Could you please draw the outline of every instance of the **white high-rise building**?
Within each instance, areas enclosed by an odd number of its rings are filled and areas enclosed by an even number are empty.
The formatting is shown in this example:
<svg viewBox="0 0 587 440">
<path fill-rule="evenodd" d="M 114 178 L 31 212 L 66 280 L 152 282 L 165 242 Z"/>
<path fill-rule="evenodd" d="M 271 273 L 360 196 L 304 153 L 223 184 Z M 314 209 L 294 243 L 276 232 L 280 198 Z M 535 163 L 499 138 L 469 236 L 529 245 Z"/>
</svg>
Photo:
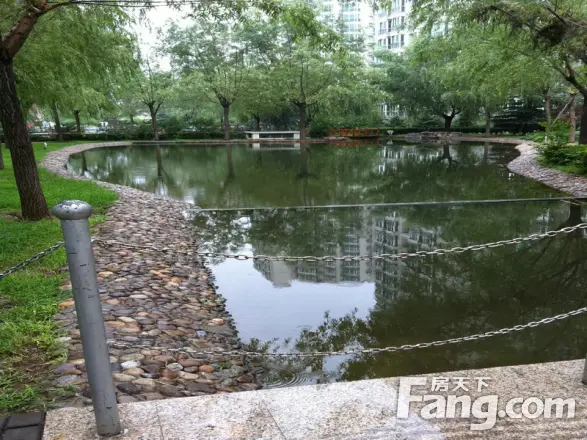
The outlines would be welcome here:
<svg viewBox="0 0 587 440">
<path fill-rule="evenodd" d="M 392 0 L 391 9 L 378 11 L 375 18 L 376 42 L 377 49 L 387 49 L 397 53 L 403 53 L 405 47 L 413 40 L 414 36 L 413 32 L 409 29 L 409 17 L 413 4 L 413 0 Z"/>
<path fill-rule="evenodd" d="M 375 43 L 375 14 L 372 7 L 366 1 L 348 2 L 342 2 L 339 0 L 310 0 L 310 4 L 314 7 L 317 12 L 319 20 L 342 32 L 345 38 L 350 41 L 362 41 L 364 45 L 364 54 L 367 61 L 371 61 L 373 48 Z"/>
</svg>

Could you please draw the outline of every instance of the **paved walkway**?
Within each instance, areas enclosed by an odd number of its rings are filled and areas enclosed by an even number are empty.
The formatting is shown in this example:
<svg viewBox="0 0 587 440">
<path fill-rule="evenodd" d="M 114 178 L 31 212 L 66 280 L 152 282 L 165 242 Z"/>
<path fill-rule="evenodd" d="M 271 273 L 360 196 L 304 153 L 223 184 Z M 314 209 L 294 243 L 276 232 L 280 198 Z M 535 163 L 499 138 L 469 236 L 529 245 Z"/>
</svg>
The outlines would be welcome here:
<svg viewBox="0 0 587 440">
<path fill-rule="evenodd" d="M 499 403 L 493 411 L 485 406 L 486 415 L 480 418 L 460 417 L 462 413 L 457 409 L 455 418 L 426 418 L 421 403 L 411 404 L 408 418 L 397 419 L 398 401 L 407 401 L 398 397 L 400 378 L 395 378 L 256 391 L 252 392 L 126 404 L 119 405 L 122 421 L 126 431 L 117 439 L 124 440 L 319 440 L 333 439 L 340 440 L 382 439 L 389 440 L 496 439 L 502 440 L 513 439 L 587 439 L 587 388 L 580 383 L 584 360 L 573 361 L 455 372 L 423 376 L 427 382 L 426 386 L 412 391 L 412 395 L 435 394 L 446 397 L 447 391 L 430 392 L 431 378 L 443 376 L 451 379 L 453 385 L 457 377 L 461 377 L 471 392 L 463 394 L 470 396 L 473 402 L 481 396 L 499 395 Z M 91 408 L 67 408 L 48 412 L 44 440 L 86 440 L 96 438 L 93 415 Z M 533 419 L 502 417 L 506 402 L 513 398 L 537 398 L 543 400 L 550 397 L 576 400 L 576 407 L 573 418 L 565 418 L 570 413 L 563 411 L 564 419 L 539 417 Z M 490 426 L 495 413 L 495 426 L 486 430 L 472 430 L 470 426 L 489 421 Z M 478 393 L 476 378 L 483 378 L 488 386 Z"/>
<path fill-rule="evenodd" d="M 41 440 L 43 433 L 43 427 L 45 419 L 45 413 L 36 412 L 34 413 L 20 414 L 14 415 L 4 418 L 0 418 L 0 440 Z"/>
</svg>

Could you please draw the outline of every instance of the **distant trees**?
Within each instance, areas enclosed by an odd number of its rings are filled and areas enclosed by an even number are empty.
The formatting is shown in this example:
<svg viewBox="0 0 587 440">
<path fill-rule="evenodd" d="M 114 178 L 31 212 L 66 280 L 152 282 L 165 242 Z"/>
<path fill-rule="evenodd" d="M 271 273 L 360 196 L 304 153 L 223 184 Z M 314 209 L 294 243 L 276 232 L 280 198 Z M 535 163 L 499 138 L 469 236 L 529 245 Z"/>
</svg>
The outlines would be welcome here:
<svg viewBox="0 0 587 440">
<path fill-rule="evenodd" d="M 511 55 L 514 51 L 519 57 L 535 61 L 541 68 L 536 71 L 530 70 L 523 72 L 530 78 L 542 73 L 546 67 L 558 75 L 584 97 L 584 108 L 579 141 L 587 144 L 587 76 L 585 72 L 587 65 L 587 4 L 582 0 L 562 0 L 555 2 L 545 2 L 538 0 L 514 0 L 507 2 L 497 2 L 486 0 L 466 0 L 456 4 L 449 0 L 421 0 L 414 4 L 413 16 L 416 24 L 428 29 L 438 24 L 440 17 L 450 22 L 452 27 L 451 32 L 457 32 L 475 26 L 494 37 L 507 35 L 507 39 L 501 38 L 496 48 L 510 54 L 507 58 L 509 66 L 518 58 Z M 550 86 L 545 81 L 544 93 L 548 102 Z"/>
<path fill-rule="evenodd" d="M 192 84 L 199 84 L 202 94 L 208 99 L 219 104 L 223 110 L 223 120 L 225 139 L 230 139 L 230 108 L 243 92 L 243 87 L 251 73 L 250 69 L 255 60 L 255 48 L 250 41 L 246 41 L 242 23 L 213 23 L 201 21 L 183 30 L 174 25 L 169 29 L 166 40 L 166 47 L 171 55 L 173 66 L 180 69 L 184 75 L 193 75 Z"/>
<path fill-rule="evenodd" d="M 76 70 L 86 68 L 88 73 L 93 73 L 89 66 L 94 62 L 110 62 L 102 51 L 111 48 L 112 44 L 102 45 L 84 37 L 84 35 L 97 35 L 106 29 L 114 32 L 113 35 L 126 33 L 124 25 L 130 18 L 117 6 L 116 2 L 96 6 L 75 0 L 64 0 L 49 2 L 42 0 L 0 2 L 0 103 L 0 119 L 11 155 L 15 177 L 21 203 L 22 217 L 28 220 L 38 220 L 49 216 L 49 210 L 42 191 L 32 145 L 28 132 L 26 119 L 21 107 L 20 84 L 21 79 L 26 82 L 26 77 L 32 70 L 17 66 L 18 60 L 17 56 L 23 48 L 30 50 L 27 40 L 32 40 L 36 37 L 39 44 L 47 54 L 55 57 L 52 64 L 44 64 L 46 75 L 52 75 L 47 69 L 55 64 Z M 248 7 L 257 7 L 270 14 L 276 14 L 280 8 L 272 2 L 243 0 L 219 0 L 214 2 L 197 2 L 191 5 L 195 12 L 216 18 L 236 17 Z M 61 27 L 68 34 L 63 38 L 51 38 L 42 27 L 51 28 L 52 23 L 43 17 L 51 13 L 54 18 L 59 13 L 74 15 L 73 23 L 81 26 L 87 33 L 78 36 L 79 27 Z M 69 55 L 66 46 L 70 44 L 75 44 L 79 41 L 85 42 L 83 48 L 75 53 L 80 64 L 66 64 L 62 61 Z M 50 77 L 42 79 L 37 85 L 43 85 L 49 93 L 53 93 L 53 87 L 59 83 Z M 146 0 L 133 6 L 149 6 L 150 1 Z M 20 69 L 18 90 L 15 69 Z M 110 11 L 101 13 L 94 15 L 95 11 Z M 28 57 L 22 57 L 23 62 L 28 61 Z M 71 110 L 82 110 L 73 106 Z M 29 85 L 33 85 L 35 81 L 29 81 Z M 40 32 L 32 32 L 36 28 Z M 176 3 L 170 0 L 170 4 Z"/>
<path fill-rule="evenodd" d="M 153 65 L 148 60 L 142 62 L 135 76 L 134 92 L 137 99 L 148 109 L 151 121 L 151 126 L 154 140 L 159 141 L 159 134 L 157 116 L 162 106 L 169 97 L 173 84 L 172 73 L 160 71 L 157 65 Z"/>
<path fill-rule="evenodd" d="M 207 100 L 219 103 L 223 110 L 224 137 L 229 138 L 229 111 L 234 103 L 241 114 L 253 120 L 256 127 L 260 128 L 263 119 L 274 120 L 287 113 L 286 105 L 292 106 L 297 114 L 296 124 L 299 128 L 301 139 L 305 138 L 309 120 L 317 113 L 324 112 L 328 105 L 336 100 L 331 92 L 335 86 L 340 92 L 346 87 L 355 90 L 364 86 L 370 97 L 374 88 L 365 80 L 353 83 L 346 80 L 345 72 L 352 72 L 355 78 L 358 71 L 368 68 L 363 59 L 356 57 L 343 42 L 342 37 L 330 28 L 318 22 L 312 9 L 305 4 L 295 4 L 283 9 L 275 18 L 251 10 L 247 16 L 248 20 L 212 24 L 199 20 L 183 29 L 175 25 L 169 29 L 163 47 L 172 55 L 172 65 L 179 70 L 184 78 L 182 87 L 198 88 Z M 344 113 L 345 108 L 338 108 L 339 113 Z"/>
</svg>

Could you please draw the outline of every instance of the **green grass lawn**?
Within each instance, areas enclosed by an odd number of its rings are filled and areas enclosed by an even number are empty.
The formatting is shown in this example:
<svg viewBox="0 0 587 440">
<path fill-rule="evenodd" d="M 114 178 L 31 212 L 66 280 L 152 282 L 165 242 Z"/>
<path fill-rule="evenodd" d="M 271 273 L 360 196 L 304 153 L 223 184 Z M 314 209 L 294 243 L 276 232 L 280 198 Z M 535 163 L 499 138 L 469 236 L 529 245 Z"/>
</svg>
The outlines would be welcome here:
<svg viewBox="0 0 587 440">
<path fill-rule="evenodd" d="M 70 295 L 58 289 L 66 276 L 58 270 L 67 263 L 63 249 L 0 281 L 0 414 L 43 408 L 51 399 L 47 396 L 59 394 L 54 391 L 47 393 L 46 381 L 50 379 L 55 363 L 64 359 L 65 349 L 55 340 L 60 335 L 58 329 L 52 322 L 52 317 L 59 309 L 58 304 Z M 56 219 L 48 219 L 37 222 L 20 221 L 7 214 L 19 213 L 19 200 L 12 170 L 9 152 L 2 148 L 6 169 L 0 171 L 0 272 L 61 240 L 62 236 L 59 223 Z M 92 182 L 71 180 L 60 177 L 39 168 L 41 182 L 47 202 L 51 206 L 64 199 L 78 199 L 86 201 L 92 205 L 95 214 L 91 221 L 93 225 L 103 219 L 102 212 L 117 199 L 116 193 L 98 186 Z M 49 143 L 47 151 L 43 150 L 43 143 L 34 143 L 36 158 L 39 163 L 46 153 L 78 142 L 64 143 Z"/>
</svg>

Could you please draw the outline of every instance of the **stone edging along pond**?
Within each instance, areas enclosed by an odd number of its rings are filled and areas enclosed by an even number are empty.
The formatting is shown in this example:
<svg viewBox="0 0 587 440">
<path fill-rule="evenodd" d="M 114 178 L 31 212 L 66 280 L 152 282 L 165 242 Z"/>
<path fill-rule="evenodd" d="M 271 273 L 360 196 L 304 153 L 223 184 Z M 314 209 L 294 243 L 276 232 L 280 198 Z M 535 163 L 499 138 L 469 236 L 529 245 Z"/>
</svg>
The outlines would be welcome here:
<svg viewBox="0 0 587 440">
<path fill-rule="evenodd" d="M 536 147 L 533 143 L 517 139 L 507 138 L 462 137 L 458 137 L 454 140 L 462 141 L 483 142 L 507 144 L 516 144 L 516 149 L 520 152 L 519 156 L 507 164 L 508 169 L 515 173 L 542 183 L 553 188 L 577 197 L 587 197 L 587 178 L 578 175 L 574 175 L 550 168 L 544 167 L 538 163 L 538 151 Z"/>
<path fill-rule="evenodd" d="M 587 178 L 580 176 L 541 166 L 538 162 L 538 152 L 535 146 L 525 143 L 515 147 L 522 154 L 508 164 L 508 169 L 515 173 L 538 181 L 563 192 L 579 197 L 587 197 Z"/>
<path fill-rule="evenodd" d="M 101 297 L 108 339 L 127 344 L 132 348 L 109 348 L 111 365 L 119 403 L 260 389 L 257 378 L 251 373 L 252 368 L 240 358 L 228 358 L 217 355 L 190 355 L 177 353 L 171 350 L 184 347 L 209 351 L 241 348 L 238 334 L 231 317 L 224 307 L 224 299 L 217 294 L 212 277 L 201 258 L 196 255 L 198 243 L 191 226 L 184 216 L 185 203 L 127 187 L 103 182 L 96 183 L 119 192 L 119 200 L 108 209 L 105 222 L 99 224 L 93 234 L 98 239 L 152 247 L 162 251 L 134 249 L 122 246 L 95 245 L 94 249 Z M 57 367 L 55 385 L 74 385 L 77 390 L 76 397 L 63 402 L 63 406 L 91 404 L 79 332 L 77 328 L 73 300 L 60 303 L 60 312 L 53 318 L 68 332 L 64 340 L 68 346 L 68 362 Z M 125 141 L 77 145 L 48 153 L 41 165 L 54 173 L 68 178 L 90 180 L 70 173 L 65 168 L 70 155 L 94 148 L 128 145 Z"/>
</svg>

